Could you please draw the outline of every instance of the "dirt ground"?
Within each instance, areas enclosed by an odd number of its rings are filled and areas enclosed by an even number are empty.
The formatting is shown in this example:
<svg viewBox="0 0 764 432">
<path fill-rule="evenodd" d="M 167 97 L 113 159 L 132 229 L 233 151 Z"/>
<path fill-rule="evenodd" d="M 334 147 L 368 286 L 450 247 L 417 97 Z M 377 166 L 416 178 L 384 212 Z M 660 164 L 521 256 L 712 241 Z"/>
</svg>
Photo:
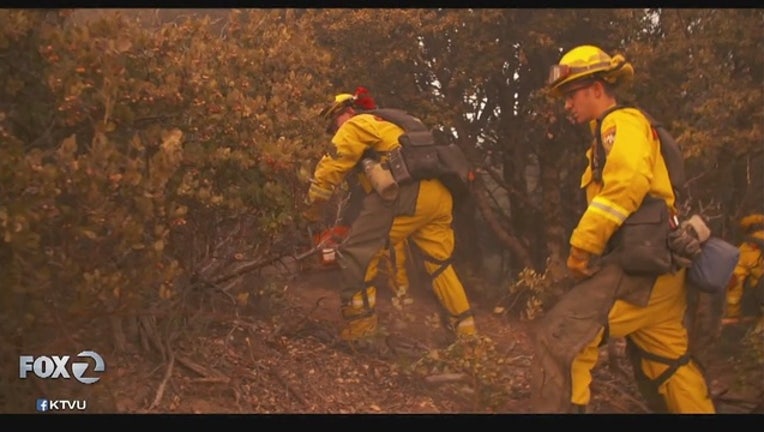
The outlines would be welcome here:
<svg viewBox="0 0 764 432">
<path fill-rule="evenodd" d="M 494 305 L 473 295 L 472 302 L 481 337 L 473 342 L 453 344 L 438 318 L 440 307 L 430 290 L 412 287 L 413 303 L 402 310 L 392 307 L 390 290 L 378 290 L 378 308 L 383 333 L 374 345 L 356 351 L 338 342 L 335 336 L 340 325 L 336 270 L 312 270 L 282 284 L 268 286 L 271 292 L 251 293 L 246 306 L 237 305 L 219 292 L 200 295 L 198 319 L 190 321 L 163 356 L 132 345 L 123 353 L 104 346 L 104 336 L 95 339 L 91 348 L 102 353 L 108 366 L 100 382 L 90 386 L 61 381 L 28 379 L 16 400 L 5 402 L 7 412 L 34 412 L 33 400 L 37 397 L 87 399 L 89 413 L 520 413 L 527 413 L 532 356 L 527 335 L 528 322 L 495 313 Z M 719 413 L 749 413 L 761 396 L 762 370 L 744 366 L 739 343 L 745 329 L 727 330 L 708 367 L 713 395 L 723 394 L 717 401 Z M 591 413 L 642 413 L 649 412 L 631 380 L 631 370 L 623 355 L 623 341 L 615 341 L 613 349 L 601 348 L 600 360 L 593 373 Z"/>
</svg>

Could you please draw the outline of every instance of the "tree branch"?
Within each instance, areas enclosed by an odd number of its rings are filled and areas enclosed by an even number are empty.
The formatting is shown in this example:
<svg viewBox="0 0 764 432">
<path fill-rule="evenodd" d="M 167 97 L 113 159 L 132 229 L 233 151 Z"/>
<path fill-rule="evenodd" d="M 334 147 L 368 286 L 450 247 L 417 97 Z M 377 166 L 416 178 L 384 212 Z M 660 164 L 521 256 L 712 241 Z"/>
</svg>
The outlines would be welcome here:
<svg viewBox="0 0 764 432">
<path fill-rule="evenodd" d="M 484 184 L 478 176 L 474 181 L 472 194 L 485 222 L 501 243 L 506 246 L 523 267 L 531 267 L 531 261 L 528 252 L 523 244 L 519 241 L 517 237 L 509 233 L 502 225 L 490 205 L 485 188 Z"/>
</svg>

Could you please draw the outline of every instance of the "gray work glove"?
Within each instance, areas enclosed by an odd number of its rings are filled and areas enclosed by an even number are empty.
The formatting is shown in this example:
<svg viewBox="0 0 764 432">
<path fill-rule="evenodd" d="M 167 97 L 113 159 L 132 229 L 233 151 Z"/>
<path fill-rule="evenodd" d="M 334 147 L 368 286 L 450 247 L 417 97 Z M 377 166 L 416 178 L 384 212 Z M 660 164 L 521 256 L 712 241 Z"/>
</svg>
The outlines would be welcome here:
<svg viewBox="0 0 764 432">
<path fill-rule="evenodd" d="M 690 226 L 686 225 L 678 228 L 670 232 L 668 236 L 668 245 L 672 253 L 672 257 L 676 265 L 680 267 L 689 268 L 692 264 L 693 259 L 700 253 L 701 243 Z"/>
<path fill-rule="evenodd" d="M 698 239 L 701 244 L 705 242 L 709 238 L 711 234 L 711 230 L 705 223 L 701 217 L 697 215 L 694 215 L 687 220 L 681 223 L 681 227 L 686 229 Z"/>
</svg>

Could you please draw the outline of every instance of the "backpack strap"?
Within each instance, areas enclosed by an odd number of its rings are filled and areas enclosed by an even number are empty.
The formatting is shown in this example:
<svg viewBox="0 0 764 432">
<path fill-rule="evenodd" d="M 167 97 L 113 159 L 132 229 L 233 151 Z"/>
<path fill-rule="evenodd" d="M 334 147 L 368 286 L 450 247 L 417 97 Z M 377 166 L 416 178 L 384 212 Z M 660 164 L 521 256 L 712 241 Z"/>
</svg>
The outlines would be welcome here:
<svg viewBox="0 0 764 432">
<path fill-rule="evenodd" d="M 602 131 L 602 124 L 606 116 L 617 110 L 627 108 L 626 106 L 620 105 L 615 105 L 604 112 L 597 118 L 596 123 L 595 139 L 596 141 L 592 157 L 591 164 L 594 180 L 598 182 L 602 182 L 602 173 L 607 156 L 606 152 L 603 145 L 601 133 Z"/>
<path fill-rule="evenodd" d="M 648 119 L 654 132 L 658 137 L 660 145 L 660 150 L 667 168 L 669 177 L 675 197 L 678 201 L 683 194 L 686 187 L 686 177 L 684 163 L 684 159 L 681 148 L 662 123 L 654 119 L 650 114 L 643 110 L 639 109 L 642 114 Z"/>
<path fill-rule="evenodd" d="M 640 108 L 626 105 L 615 105 L 604 112 L 597 120 L 595 135 L 596 141 L 591 164 L 594 179 L 600 183 L 602 180 L 602 172 L 607 156 L 602 141 L 602 124 L 606 116 L 615 111 L 626 108 L 633 108 L 639 110 L 649 122 L 654 134 L 658 137 L 660 151 L 666 166 L 674 195 L 675 201 L 679 199 L 685 186 L 686 179 L 684 169 L 684 161 L 681 150 L 675 141 L 670 135 L 663 124 L 655 120 L 651 115 Z"/>
<path fill-rule="evenodd" d="M 363 111 L 363 113 L 375 115 L 385 120 L 395 124 L 403 129 L 405 133 L 412 132 L 419 132 L 430 131 L 419 119 L 403 110 L 391 108 L 382 108 L 373 110 Z"/>
</svg>

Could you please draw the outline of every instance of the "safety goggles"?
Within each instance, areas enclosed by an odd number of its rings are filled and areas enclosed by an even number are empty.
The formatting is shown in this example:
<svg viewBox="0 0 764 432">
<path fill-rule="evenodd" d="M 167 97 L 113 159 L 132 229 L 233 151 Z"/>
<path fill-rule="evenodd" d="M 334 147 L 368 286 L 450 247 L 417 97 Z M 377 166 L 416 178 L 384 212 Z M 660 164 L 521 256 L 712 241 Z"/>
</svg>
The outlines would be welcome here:
<svg viewBox="0 0 764 432">
<path fill-rule="evenodd" d="M 348 107 L 353 106 L 356 98 L 351 98 L 341 101 L 336 101 L 330 105 L 326 107 L 319 113 L 319 117 L 326 119 L 329 119 L 337 116 L 339 112 Z"/>
<path fill-rule="evenodd" d="M 338 118 L 348 107 L 352 107 L 355 99 L 349 99 L 340 103 L 336 103 L 329 107 L 324 109 L 321 113 L 320 116 L 329 121 L 325 130 L 327 134 L 334 135 L 339 128 L 336 123 Z"/>
<path fill-rule="evenodd" d="M 578 67 L 572 67 L 568 65 L 562 65 L 558 64 L 550 67 L 548 79 L 548 84 L 551 85 L 555 83 L 566 79 L 573 75 L 577 75 L 589 71 L 599 71 L 608 69 L 610 66 L 610 61 L 605 62 L 601 62 L 586 66 Z"/>
<path fill-rule="evenodd" d="M 559 94 L 565 97 L 571 97 L 578 91 L 589 87 L 597 80 L 590 77 L 586 77 L 588 78 L 575 80 L 571 82 L 564 84 L 559 87 Z"/>
</svg>

